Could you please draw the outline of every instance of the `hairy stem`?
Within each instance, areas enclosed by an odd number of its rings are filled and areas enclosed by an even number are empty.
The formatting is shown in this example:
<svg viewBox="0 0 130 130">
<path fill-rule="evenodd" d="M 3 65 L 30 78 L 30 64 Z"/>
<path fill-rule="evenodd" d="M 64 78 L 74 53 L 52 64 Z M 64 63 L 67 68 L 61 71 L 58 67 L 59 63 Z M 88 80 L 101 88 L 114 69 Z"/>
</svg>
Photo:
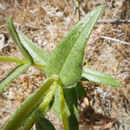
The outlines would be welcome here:
<svg viewBox="0 0 130 130">
<path fill-rule="evenodd" d="M 69 130 L 69 125 L 66 111 L 65 106 L 65 101 L 63 92 L 63 88 L 62 87 L 58 88 L 60 89 L 60 102 L 61 108 L 62 118 L 64 130 Z"/>
<path fill-rule="evenodd" d="M 56 82 L 54 82 L 52 87 L 48 88 L 50 89 L 49 92 L 48 92 L 40 106 L 40 111 L 41 109 L 43 116 L 45 112 L 45 111 L 51 100 L 58 85 L 58 83 Z"/>
</svg>

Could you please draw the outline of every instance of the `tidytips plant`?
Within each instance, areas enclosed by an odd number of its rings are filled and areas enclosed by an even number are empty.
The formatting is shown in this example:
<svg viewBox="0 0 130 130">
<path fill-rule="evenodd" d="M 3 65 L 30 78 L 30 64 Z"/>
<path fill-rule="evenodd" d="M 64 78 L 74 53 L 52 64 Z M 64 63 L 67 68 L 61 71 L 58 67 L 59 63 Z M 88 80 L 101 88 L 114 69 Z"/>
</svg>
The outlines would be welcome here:
<svg viewBox="0 0 130 130">
<path fill-rule="evenodd" d="M 86 43 L 99 16 L 103 8 L 103 4 L 89 13 L 80 21 L 78 23 L 61 41 L 53 51 L 49 53 L 42 49 L 36 46 L 34 43 L 21 33 L 19 33 L 15 30 L 11 16 L 8 20 L 8 30 L 12 38 L 19 48 L 23 54 L 25 58 L 25 60 L 18 59 L 14 58 L 4 57 L 0 57 L 0 61 L 6 61 L 19 63 L 19 65 L 4 78 L 0 83 L 0 93 L 2 93 L 8 84 L 18 76 L 25 70 L 30 66 L 40 67 L 43 72 L 47 75 L 47 79 L 43 83 L 40 88 L 35 91 L 30 97 L 25 100 L 3 127 L 3 130 L 27 130 L 31 129 L 34 124 L 35 124 L 37 130 L 55 130 L 55 128 L 49 120 L 44 117 L 45 113 L 52 107 L 58 116 L 61 121 L 62 119 L 64 130 L 79 130 L 78 119 L 78 98 L 82 96 L 84 90 L 80 82 L 81 80 L 85 80 L 93 82 L 100 83 L 113 86 L 120 86 L 120 83 L 110 76 L 83 66 L 84 48 L 85 50 Z"/>
</svg>

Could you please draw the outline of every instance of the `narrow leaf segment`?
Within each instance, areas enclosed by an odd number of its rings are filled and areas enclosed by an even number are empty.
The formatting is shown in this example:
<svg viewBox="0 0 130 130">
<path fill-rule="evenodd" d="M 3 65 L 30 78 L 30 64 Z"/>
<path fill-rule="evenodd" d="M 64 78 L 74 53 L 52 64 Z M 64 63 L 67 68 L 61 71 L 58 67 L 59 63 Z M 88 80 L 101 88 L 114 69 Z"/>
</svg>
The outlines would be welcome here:
<svg viewBox="0 0 130 130">
<path fill-rule="evenodd" d="M 43 66 L 45 66 L 47 61 L 48 55 L 48 53 L 43 49 L 37 46 L 29 39 L 23 34 L 22 33 L 18 33 L 18 35 L 23 45 L 29 53 L 33 59 L 33 64 L 37 64 L 38 67 L 38 65 L 42 67 Z"/>
<path fill-rule="evenodd" d="M 4 130 L 9 130 L 9 129 L 13 130 L 17 129 L 17 128 L 24 119 L 28 114 L 37 104 L 40 99 L 41 101 L 41 99 L 43 95 L 48 89 L 51 86 L 55 79 L 57 79 L 57 76 L 55 75 L 47 79 L 39 89 L 33 93 L 30 97 L 26 99 L 22 105 L 18 108 L 14 114 L 10 119 L 5 125 L 3 129 Z"/>
<path fill-rule="evenodd" d="M 36 125 L 36 130 L 56 130 L 54 126 L 50 121 L 51 120 L 49 120 L 41 115 L 39 114 L 37 118 Z"/>
<path fill-rule="evenodd" d="M 17 33 L 13 24 L 13 18 L 11 17 L 9 17 L 7 27 L 8 25 L 8 30 L 11 36 L 14 41 L 18 46 L 21 51 L 26 59 L 28 59 L 31 63 L 32 61 L 32 59 L 30 55 L 26 49 L 24 47 L 21 42 Z"/>
<path fill-rule="evenodd" d="M 37 110 L 37 107 L 36 109 L 34 108 L 36 110 L 31 111 L 33 112 L 28 113 L 28 115 L 24 118 L 25 119 L 18 123 L 20 124 L 18 125 L 16 130 L 30 130 L 35 123 L 36 121 L 35 114 Z M 14 128 L 14 130 L 15 130 L 15 129 Z"/>
<path fill-rule="evenodd" d="M 38 105 L 30 112 L 28 114 L 20 124 L 19 129 L 17 130 L 30 130 L 34 124 L 35 122 L 39 122 L 40 124 L 35 124 L 38 125 L 41 129 L 41 127 L 44 128 L 48 128 L 47 130 L 49 130 L 49 128 L 50 127 L 45 125 L 50 122 L 45 121 L 44 123 L 44 118 L 42 121 L 42 119 L 44 115 L 44 112 L 46 112 L 46 108 L 47 106 L 50 102 L 53 95 L 53 91 L 54 92 L 57 85 L 56 84 L 58 83 L 53 84 L 53 85 L 50 90 L 52 90 L 48 92 L 48 91 L 47 89 L 47 93 L 46 97 L 45 95 L 43 95 L 41 100 L 40 100 Z M 52 129 L 52 124 L 50 124 L 51 126 Z M 44 124 L 41 124 L 42 122 Z"/>
<path fill-rule="evenodd" d="M 9 84 L 9 83 L 19 76 L 22 72 L 26 70 L 31 64 L 32 63 L 28 63 L 24 64 L 21 64 L 19 65 L 13 70 L 1 81 L 0 82 L 0 95 L 4 90 Z"/>
<path fill-rule="evenodd" d="M 116 86 L 120 86 L 121 84 L 112 77 L 108 75 L 98 71 L 90 69 L 91 68 L 83 67 L 82 78 L 83 78 L 92 82 L 100 83 L 105 85 Z"/>
</svg>

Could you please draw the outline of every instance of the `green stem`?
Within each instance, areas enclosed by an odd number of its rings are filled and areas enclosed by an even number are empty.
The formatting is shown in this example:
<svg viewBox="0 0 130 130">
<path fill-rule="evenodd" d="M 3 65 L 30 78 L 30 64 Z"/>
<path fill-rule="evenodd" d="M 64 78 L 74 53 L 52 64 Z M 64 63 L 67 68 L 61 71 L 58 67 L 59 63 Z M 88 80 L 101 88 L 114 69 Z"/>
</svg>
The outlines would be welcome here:
<svg viewBox="0 0 130 130">
<path fill-rule="evenodd" d="M 52 87 L 48 88 L 50 89 L 46 96 L 45 97 L 39 108 L 40 108 L 40 111 L 41 109 L 43 116 L 45 112 L 45 111 L 51 100 L 58 85 L 58 83 L 56 82 L 54 82 Z"/>
<path fill-rule="evenodd" d="M 39 89 L 33 93 L 30 97 L 25 100 L 23 104 L 19 107 L 11 118 L 5 125 L 3 130 L 13 130 L 17 129 L 17 128 L 24 119 L 33 108 L 37 105 L 38 101 L 40 101 L 43 95 L 48 89 L 57 78 L 56 74 L 55 76 L 53 76 L 47 79 Z"/>
<path fill-rule="evenodd" d="M 69 130 L 69 125 L 66 111 L 65 106 L 65 102 L 64 98 L 63 89 L 62 87 L 58 88 L 60 89 L 60 100 L 61 108 L 62 118 L 64 130 Z"/>
<path fill-rule="evenodd" d="M 46 66 L 47 65 L 39 64 L 34 63 L 33 65 L 32 63 L 32 66 L 41 67 L 45 68 Z"/>
<path fill-rule="evenodd" d="M 29 61 L 15 58 L 5 57 L 0 57 L 0 61 L 5 61 L 18 63 L 22 64 L 29 63 Z M 39 64 L 35 64 L 37 63 L 33 64 L 32 65 L 32 66 L 43 67 L 45 67 L 45 65 Z"/>
<path fill-rule="evenodd" d="M 80 22 L 80 0 L 78 0 L 78 10 L 79 20 Z"/>
<path fill-rule="evenodd" d="M 28 61 L 15 58 L 5 57 L 0 57 L 0 61 L 5 61 L 18 63 L 23 64 L 30 62 Z"/>
</svg>

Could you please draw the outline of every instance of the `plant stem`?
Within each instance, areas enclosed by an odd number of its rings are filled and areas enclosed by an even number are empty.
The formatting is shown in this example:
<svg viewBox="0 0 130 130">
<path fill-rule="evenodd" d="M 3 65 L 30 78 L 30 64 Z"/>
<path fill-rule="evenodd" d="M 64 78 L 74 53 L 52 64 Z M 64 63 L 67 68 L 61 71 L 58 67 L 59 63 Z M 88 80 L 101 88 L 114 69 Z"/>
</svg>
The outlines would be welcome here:
<svg viewBox="0 0 130 130">
<path fill-rule="evenodd" d="M 0 61 L 5 61 L 18 63 L 22 64 L 29 63 L 29 61 L 15 58 L 5 57 L 0 57 Z M 45 67 L 45 65 L 39 64 L 35 64 L 37 63 L 33 64 L 32 65 L 32 66 L 43 67 Z"/>
<path fill-rule="evenodd" d="M 80 0 L 78 0 L 78 10 L 79 20 L 80 22 Z"/>
<path fill-rule="evenodd" d="M 47 65 L 39 64 L 34 63 L 33 65 L 32 63 L 32 66 L 41 67 L 45 68 L 46 66 Z"/>
<path fill-rule="evenodd" d="M 28 63 L 28 61 L 15 58 L 5 57 L 0 57 L 0 61 L 5 61 L 18 63 L 23 64 Z"/>
<path fill-rule="evenodd" d="M 40 111 L 41 109 L 43 116 L 45 112 L 45 111 L 51 100 L 58 85 L 58 83 L 56 82 L 54 82 L 52 87 L 48 88 L 50 89 L 46 96 L 45 97 L 39 108 L 40 108 Z"/>
<path fill-rule="evenodd" d="M 69 130 L 69 125 L 66 111 L 65 106 L 65 101 L 63 92 L 63 88 L 62 87 L 58 88 L 60 89 L 60 100 L 61 108 L 62 118 L 64 130 Z"/>
</svg>

